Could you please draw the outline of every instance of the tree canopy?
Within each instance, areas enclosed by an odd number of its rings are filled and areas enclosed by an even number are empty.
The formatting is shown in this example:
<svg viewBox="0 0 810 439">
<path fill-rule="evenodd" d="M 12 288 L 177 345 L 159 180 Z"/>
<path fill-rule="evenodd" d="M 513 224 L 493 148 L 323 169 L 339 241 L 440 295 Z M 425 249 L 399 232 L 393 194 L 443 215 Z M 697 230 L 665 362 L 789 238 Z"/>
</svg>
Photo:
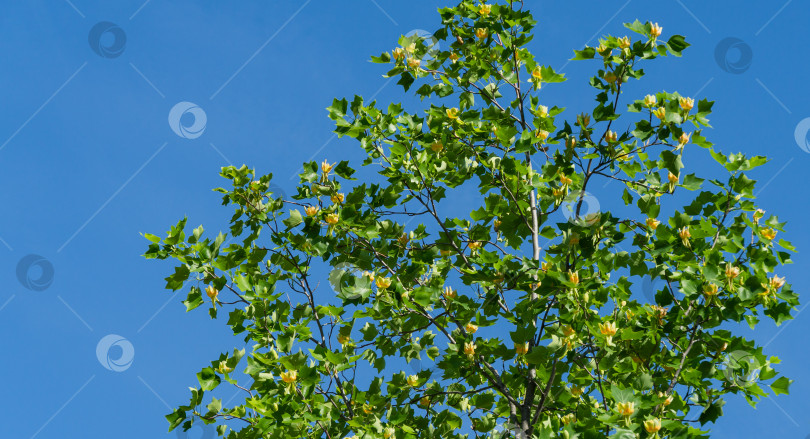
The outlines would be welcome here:
<svg viewBox="0 0 810 439">
<path fill-rule="evenodd" d="M 228 232 L 207 237 L 202 225 L 189 231 L 183 218 L 163 238 L 152 234 L 145 257 L 178 261 L 166 284 L 170 291 L 188 287 L 185 308 L 207 307 L 212 318 L 226 318 L 232 333 L 243 335 L 249 348 L 223 354 L 199 371 L 190 401 L 167 416 L 171 428 L 190 428 L 193 422 L 218 423 L 217 433 L 230 439 L 318 437 L 399 438 L 516 437 L 524 438 L 707 437 L 708 424 L 719 419 L 726 394 L 739 394 L 753 404 L 770 393 L 787 393 L 790 380 L 773 369 L 779 360 L 733 330 L 743 321 L 754 328 L 763 316 L 781 325 L 799 301 L 777 269 L 790 261 L 791 244 L 775 236 L 785 225 L 756 207 L 750 170 L 767 162 L 765 157 L 720 152 L 703 133 L 714 103 L 664 91 L 629 97 L 622 87 L 645 76 L 642 66 L 664 56 L 679 56 L 689 45 L 680 35 L 666 37 L 658 23 L 626 23 L 627 35 L 601 37 L 598 46 L 574 50 L 574 58 L 593 68 L 594 109 L 575 116 L 541 98 L 539 90 L 566 78 L 534 57 L 528 48 L 537 21 L 521 0 L 484 4 L 466 0 L 439 11 L 441 26 L 430 36 L 403 36 L 398 47 L 371 60 L 391 66 L 387 74 L 424 101 L 426 109 L 410 113 L 403 105 L 338 99 L 327 108 L 338 135 L 356 139 L 380 178 L 359 182 L 349 161 L 306 162 L 294 195 L 282 196 L 269 175 L 260 175 L 246 166 L 221 169 L 229 187 L 216 189 L 233 212 Z M 719 162 L 717 174 L 705 178 L 684 173 L 684 150 Z M 614 210 L 598 207 L 591 192 L 610 180 L 624 188 Z M 244 390 L 240 403 L 227 407 L 210 394 L 226 383 Z M 451 197 L 477 190 L 479 204 L 460 206 Z M 247 375 L 251 383 L 239 386 L 236 378 Z"/>
</svg>

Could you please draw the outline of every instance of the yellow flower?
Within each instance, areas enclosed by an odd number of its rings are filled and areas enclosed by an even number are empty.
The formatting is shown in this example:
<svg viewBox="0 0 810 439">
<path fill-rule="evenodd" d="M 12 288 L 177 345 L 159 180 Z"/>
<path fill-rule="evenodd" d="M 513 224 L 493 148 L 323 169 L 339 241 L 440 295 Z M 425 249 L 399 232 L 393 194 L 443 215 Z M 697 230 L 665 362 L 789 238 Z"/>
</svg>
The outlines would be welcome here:
<svg viewBox="0 0 810 439">
<path fill-rule="evenodd" d="M 414 52 L 416 48 L 416 44 L 415 43 L 411 43 L 405 48 L 406 52 L 411 53 L 413 53 Z"/>
<path fill-rule="evenodd" d="M 309 206 L 305 208 L 305 212 L 307 216 L 312 216 L 316 214 L 319 210 L 320 209 L 316 206 Z"/>
<path fill-rule="evenodd" d="M 628 36 L 624 36 L 626 37 L 618 38 L 618 43 L 620 48 L 625 49 L 625 48 L 629 48 L 631 44 L 631 40 Z"/>
<path fill-rule="evenodd" d="M 571 178 L 564 175 L 561 175 L 560 177 L 560 181 L 563 186 L 567 186 L 573 183 Z"/>
<path fill-rule="evenodd" d="M 321 164 L 321 168 L 324 175 L 328 175 L 331 170 L 333 169 L 334 165 L 335 164 L 329 164 L 327 160 L 324 160 Z"/>
<path fill-rule="evenodd" d="M 375 277 L 374 274 L 368 271 L 364 271 L 362 275 L 367 277 L 372 281 L 374 281 Z"/>
<path fill-rule="evenodd" d="M 658 107 L 657 109 L 653 110 L 653 114 L 658 118 L 663 121 L 665 119 L 666 115 L 666 109 L 663 107 Z"/>
<path fill-rule="evenodd" d="M 411 375 L 407 377 L 407 381 L 408 385 L 412 387 L 416 387 L 418 385 L 419 381 L 419 380 L 418 376 L 414 375 Z"/>
<path fill-rule="evenodd" d="M 656 230 L 660 223 L 661 222 L 656 219 L 647 217 L 646 222 L 647 226 L 652 230 Z"/>
<path fill-rule="evenodd" d="M 446 110 L 446 114 L 449 119 L 453 120 L 457 120 L 458 118 L 459 109 L 457 108 L 449 108 L 447 109 Z"/>
<path fill-rule="evenodd" d="M 783 286 L 787 280 L 783 277 L 781 278 L 775 275 L 774 277 L 769 280 L 769 285 L 773 290 L 777 290 Z"/>
<path fill-rule="evenodd" d="M 475 33 L 476 37 L 480 39 L 483 39 L 487 37 L 488 33 L 487 29 L 483 28 L 476 28 Z"/>
<path fill-rule="evenodd" d="M 471 334 L 474 334 L 477 330 L 478 328 L 479 327 L 471 322 L 470 322 L 465 325 L 465 331 Z"/>
<path fill-rule="evenodd" d="M 228 367 L 224 361 L 219 363 L 218 371 L 221 373 L 228 373 L 232 371 L 234 369 L 229 367 Z"/>
<path fill-rule="evenodd" d="M 773 240 L 775 237 L 777 232 L 774 229 L 770 228 L 766 228 L 761 231 L 761 235 L 765 238 L 769 240 Z"/>
<path fill-rule="evenodd" d="M 395 432 L 394 428 L 388 427 L 386 428 L 385 428 L 383 436 L 384 436 L 384 439 L 390 439 L 393 435 L 394 437 Z"/>
<path fill-rule="evenodd" d="M 470 241 L 468 242 L 468 246 L 471 250 L 475 251 L 478 250 L 481 246 L 482 245 L 481 242 L 477 241 Z"/>
<path fill-rule="evenodd" d="M 608 130 L 605 135 L 605 137 L 606 141 L 611 143 L 616 142 L 618 137 L 617 133 L 612 131 L 613 130 Z"/>
<path fill-rule="evenodd" d="M 617 78 L 618 79 L 615 73 L 611 71 L 609 71 L 604 74 L 603 78 L 604 78 L 606 82 L 611 83 L 616 82 Z"/>
<path fill-rule="evenodd" d="M 663 406 L 667 406 L 671 404 L 673 400 L 673 396 L 671 395 L 670 395 L 665 398 L 666 394 L 663 392 L 658 392 L 658 397 L 664 399 L 664 401 L 662 401 Z"/>
<path fill-rule="evenodd" d="M 662 33 L 663 28 L 656 23 L 652 24 L 651 23 L 650 35 L 654 38 L 655 38 L 659 37 Z"/>
<path fill-rule="evenodd" d="M 436 142 L 432 144 L 431 144 L 430 148 L 432 151 L 437 153 L 441 151 L 444 147 L 442 143 L 440 142 Z"/>
<path fill-rule="evenodd" d="M 561 189 L 555 189 L 552 189 L 552 194 L 556 199 L 560 199 L 563 197 L 564 193 L 565 192 Z"/>
<path fill-rule="evenodd" d="M 330 225 L 334 225 L 338 223 L 339 219 L 339 215 L 335 213 L 331 213 L 327 215 L 325 219 L 326 223 Z"/>
<path fill-rule="evenodd" d="M 735 278 L 740 274 L 741 270 L 737 267 L 734 266 L 730 264 L 728 264 L 725 271 L 725 275 L 727 279 L 731 280 Z"/>
<path fill-rule="evenodd" d="M 421 398 L 419 404 L 424 407 L 429 407 L 430 403 L 430 399 L 426 396 Z"/>
<path fill-rule="evenodd" d="M 569 413 L 564 416 L 560 418 L 563 425 L 568 425 L 576 422 L 576 418 L 574 413 Z"/>
<path fill-rule="evenodd" d="M 335 193 L 337 194 L 332 194 L 330 198 L 332 202 L 336 204 L 341 203 L 345 200 L 345 198 L 344 194 L 340 193 Z"/>
<path fill-rule="evenodd" d="M 414 58 L 409 58 L 407 62 L 408 66 L 412 68 L 419 68 L 421 63 L 421 60 Z"/>
<path fill-rule="evenodd" d="M 679 144 L 681 147 L 688 143 L 690 139 L 690 135 L 685 132 L 682 132 L 678 139 Z"/>
<path fill-rule="evenodd" d="M 718 294 L 719 290 L 718 286 L 716 284 L 710 283 L 705 287 L 703 292 L 705 296 L 711 297 L 715 296 Z"/>
<path fill-rule="evenodd" d="M 643 102 L 646 107 L 651 107 L 655 105 L 656 105 L 657 101 L 656 97 L 653 95 L 646 95 Z"/>
<path fill-rule="evenodd" d="M 528 352 L 529 348 L 529 344 L 530 343 L 527 342 L 523 343 L 515 343 L 514 347 L 517 355 L 524 355 Z"/>
<path fill-rule="evenodd" d="M 627 417 L 631 416 L 635 411 L 634 403 L 632 402 L 619 402 L 617 405 L 617 409 L 620 415 Z"/>
<path fill-rule="evenodd" d="M 474 355 L 476 347 L 474 343 L 470 342 L 465 342 L 464 345 L 463 349 L 463 353 L 467 355 Z"/>
<path fill-rule="evenodd" d="M 549 135 L 549 132 L 541 129 L 539 129 L 535 131 L 535 136 L 541 140 L 545 140 Z"/>
<path fill-rule="evenodd" d="M 762 209 L 758 209 L 754 212 L 753 216 L 754 222 L 757 223 L 764 215 L 765 211 Z"/>
<path fill-rule="evenodd" d="M 479 9 L 478 11 L 480 15 L 484 16 L 488 16 L 491 12 L 491 5 L 482 4 Z"/>
<path fill-rule="evenodd" d="M 562 328 L 562 332 L 565 337 L 569 337 L 574 336 L 576 332 L 572 327 L 568 325 L 564 325 Z"/>
<path fill-rule="evenodd" d="M 351 340 L 350 336 L 341 334 L 339 334 L 337 338 L 339 344 L 343 345 L 348 344 Z"/>
<path fill-rule="evenodd" d="M 580 126 L 584 128 L 588 126 L 590 122 L 590 116 L 587 114 L 583 113 L 578 116 L 578 122 Z"/>
<path fill-rule="evenodd" d="M 363 412 L 367 414 L 371 414 L 373 411 L 373 407 L 368 405 L 369 404 L 363 404 L 362 408 Z"/>
<path fill-rule="evenodd" d="M 440 254 L 442 257 L 446 257 L 451 255 L 452 254 L 452 250 L 448 249 L 442 249 L 440 250 Z"/>
<path fill-rule="evenodd" d="M 495 230 L 499 230 L 500 226 L 501 226 L 502 222 L 501 220 L 496 220 L 493 222 L 493 226 Z"/>
<path fill-rule="evenodd" d="M 572 272 L 569 272 L 568 277 L 569 281 L 575 285 L 578 285 L 580 280 L 579 277 L 577 270 Z"/>
<path fill-rule="evenodd" d="M 661 423 L 660 419 L 656 418 L 653 419 L 645 420 L 643 424 L 646 431 L 651 434 L 657 433 L 661 428 Z"/>
<path fill-rule="evenodd" d="M 376 286 L 380 289 L 385 289 L 391 286 L 391 279 L 386 277 L 379 277 L 377 278 L 376 279 Z"/>
<path fill-rule="evenodd" d="M 393 58 L 398 61 L 401 61 L 405 56 L 403 49 L 398 47 L 399 48 L 395 48 L 392 52 Z"/>
<path fill-rule="evenodd" d="M 573 396 L 578 397 L 583 394 L 584 391 L 585 390 L 580 387 L 576 385 L 572 385 L 570 390 Z"/>
<path fill-rule="evenodd" d="M 577 144 L 577 140 L 573 137 L 569 137 L 566 141 L 566 147 L 569 148 L 574 148 L 576 145 Z"/>
<path fill-rule="evenodd" d="M 217 300 L 216 299 L 218 295 L 218 290 L 211 285 L 208 285 L 205 290 L 206 291 L 206 295 L 213 300 Z"/>
<path fill-rule="evenodd" d="M 447 286 L 444 290 L 443 295 L 447 300 L 451 300 L 457 297 L 457 295 L 456 291 L 451 288 L 453 287 Z"/>
<path fill-rule="evenodd" d="M 542 79 L 542 73 L 541 68 L 542 67 L 538 66 L 533 69 L 531 73 L 532 77 L 535 81 L 541 81 Z"/>
<path fill-rule="evenodd" d="M 452 53 L 449 55 L 449 59 L 450 59 L 452 63 L 454 63 L 461 57 L 456 53 Z"/>
<path fill-rule="evenodd" d="M 679 237 L 681 238 L 683 244 L 688 247 L 690 246 L 689 239 L 691 236 L 688 226 L 685 226 L 678 230 Z"/>
<path fill-rule="evenodd" d="M 683 97 L 679 99 L 679 101 L 680 107 L 684 110 L 688 112 L 694 107 L 694 98 Z"/>
<path fill-rule="evenodd" d="M 605 45 L 600 43 L 600 45 L 594 49 L 602 56 L 609 56 L 612 51 L 612 50 L 607 48 Z"/>
<path fill-rule="evenodd" d="M 679 177 L 671 172 L 669 172 L 667 177 L 669 182 L 669 183 L 674 184 L 678 182 L 679 178 Z"/>
<path fill-rule="evenodd" d="M 551 269 L 551 264 L 547 262 L 541 262 L 541 270 L 545 272 L 547 272 L 550 267 Z"/>
<path fill-rule="evenodd" d="M 617 328 L 614 322 L 607 322 L 603 323 L 599 324 L 600 333 L 603 335 L 610 337 L 615 336 L 617 332 Z"/>
<path fill-rule="evenodd" d="M 538 114 L 539 117 L 543 118 L 548 116 L 548 107 L 543 105 L 539 105 L 537 110 Z"/>
<path fill-rule="evenodd" d="M 286 383 L 292 383 L 296 381 L 297 379 L 297 371 L 293 370 L 291 371 L 286 371 L 281 373 L 281 379 Z"/>
</svg>

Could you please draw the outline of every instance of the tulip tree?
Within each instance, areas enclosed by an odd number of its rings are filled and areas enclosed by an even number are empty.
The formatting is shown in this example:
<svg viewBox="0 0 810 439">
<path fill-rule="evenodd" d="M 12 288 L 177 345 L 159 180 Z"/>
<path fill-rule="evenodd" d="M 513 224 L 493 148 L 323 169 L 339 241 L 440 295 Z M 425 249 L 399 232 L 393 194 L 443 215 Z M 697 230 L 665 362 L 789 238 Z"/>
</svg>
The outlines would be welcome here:
<svg viewBox="0 0 810 439">
<path fill-rule="evenodd" d="M 763 317 L 781 325 L 798 303 L 797 296 L 777 271 L 790 260 L 791 244 L 775 237 L 785 224 L 755 206 L 750 170 L 767 162 L 765 158 L 723 153 L 704 136 L 713 102 L 667 92 L 631 95 L 624 86 L 645 76 L 642 67 L 661 57 L 678 56 L 689 46 L 681 35 L 666 36 L 658 23 L 626 23 L 627 35 L 602 37 L 598 46 L 574 50 L 574 59 L 596 72 L 587 84 L 595 90 L 595 107 L 577 116 L 542 98 L 538 91 L 566 78 L 541 62 L 527 49 L 536 21 L 521 1 L 481 4 L 465 0 L 439 11 L 441 26 L 431 37 L 403 36 L 394 50 L 371 59 L 389 66 L 388 76 L 422 99 L 424 108 L 411 113 L 397 103 L 384 107 L 360 98 L 335 100 L 328 110 L 338 135 L 355 139 L 380 177 L 361 182 L 348 162 L 305 163 L 295 195 L 281 195 L 268 175 L 258 175 L 246 166 L 221 169 L 229 187 L 217 189 L 234 212 L 228 233 L 206 238 L 202 226 L 187 231 L 184 218 L 163 238 L 150 234 L 146 258 L 174 259 L 180 263 L 166 280 L 168 290 L 187 289 L 186 309 L 205 307 L 247 341 L 246 349 L 222 354 L 197 374 L 199 386 L 191 389 L 191 400 L 167 416 L 171 429 L 217 423 L 217 433 L 228 438 L 398 438 L 515 437 L 527 438 L 704 437 L 723 411 L 724 399 L 729 392 L 754 403 L 770 394 L 787 393 L 790 380 L 775 372 L 776 357 L 766 357 L 761 346 L 739 335 L 741 325 L 756 326 Z M 685 156 L 716 160 L 717 173 L 708 180 L 685 172 Z M 243 389 L 237 405 L 223 406 L 214 389 L 229 385 Z M 592 193 L 612 181 L 618 195 L 595 210 Z M 409 369 L 408 361 L 435 362 L 435 368 Z M 472 193 L 476 206 L 452 197 Z"/>
</svg>

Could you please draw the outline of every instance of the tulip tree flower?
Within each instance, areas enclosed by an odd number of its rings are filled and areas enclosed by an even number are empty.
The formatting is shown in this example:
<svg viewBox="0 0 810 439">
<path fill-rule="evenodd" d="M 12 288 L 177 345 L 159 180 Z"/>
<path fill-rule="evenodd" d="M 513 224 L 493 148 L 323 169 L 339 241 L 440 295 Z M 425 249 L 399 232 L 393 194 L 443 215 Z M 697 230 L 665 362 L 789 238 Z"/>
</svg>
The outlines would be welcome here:
<svg viewBox="0 0 810 439">
<path fill-rule="evenodd" d="M 346 151 L 341 161 L 309 161 L 302 165 L 290 197 L 264 192 L 278 182 L 246 166 L 221 168 L 222 234 L 190 227 L 184 218 L 162 236 L 146 234 L 146 257 L 175 263 L 165 267 L 167 288 L 185 296 L 177 317 L 202 307 L 245 347 L 202 363 L 186 377 L 197 380 L 188 398 L 167 416 L 171 429 L 202 422 L 216 424 L 226 437 L 350 437 L 400 439 L 420 436 L 455 437 L 473 427 L 484 438 L 508 423 L 512 436 L 524 438 L 658 436 L 690 439 L 707 436 L 725 401 L 753 400 L 788 392 L 791 381 L 778 373 L 779 361 L 762 357 L 762 348 L 738 324 L 786 323 L 801 308 L 797 293 L 781 274 L 791 255 L 788 225 L 758 208 L 759 183 L 753 176 L 766 157 L 727 153 L 727 133 L 742 127 L 750 138 L 770 135 L 762 125 L 712 120 L 711 96 L 696 101 L 667 90 L 683 86 L 662 76 L 647 80 L 665 68 L 695 74 L 694 57 L 679 57 L 690 46 L 682 35 L 664 35 L 658 23 L 609 23 L 593 46 L 575 47 L 569 83 L 550 57 L 575 31 L 559 26 L 557 38 L 539 38 L 537 23 L 562 22 L 568 17 L 544 16 L 536 3 L 499 0 L 445 0 L 435 16 L 420 2 L 409 2 L 442 44 L 429 47 L 415 35 L 389 41 L 387 51 L 371 58 L 367 77 L 386 76 L 405 93 L 390 100 L 338 97 L 325 106 Z M 768 368 L 750 386 L 731 377 L 726 349 L 767 362 Z M 231 337 L 212 337 L 212 351 L 230 350 Z M 597 102 L 577 114 L 565 108 L 581 108 L 583 90 Z M 233 292 L 233 302 L 219 302 L 217 288 Z M 312 103 L 298 100 L 282 110 L 293 113 Z M 486 326 L 493 338 L 476 338 L 478 325 Z M 696 160 L 702 176 L 683 172 Z M 654 301 L 649 289 L 665 290 Z M 618 191 L 601 191 L 610 181 Z M 680 183 L 677 195 L 666 190 Z"/>
</svg>

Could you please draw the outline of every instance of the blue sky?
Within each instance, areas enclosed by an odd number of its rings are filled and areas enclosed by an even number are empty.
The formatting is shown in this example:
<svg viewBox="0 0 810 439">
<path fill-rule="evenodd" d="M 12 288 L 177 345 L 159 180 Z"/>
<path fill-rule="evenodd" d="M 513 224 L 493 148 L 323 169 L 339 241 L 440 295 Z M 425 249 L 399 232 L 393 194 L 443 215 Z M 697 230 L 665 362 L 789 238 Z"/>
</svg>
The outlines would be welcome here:
<svg viewBox="0 0 810 439">
<path fill-rule="evenodd" d="M 280 187 L 292 191 L 301 162 L 361 158 L 362 150 L 349 140 L 333 138 L 325 109 L 333 97 L 374 96 L 382 103 L 403 102 L 415 109 L 420 105 L 382 77 L 385 68 L 368 62 L 369 57 L 394 47 L 398 37 L 415 29 L 437 29 L 439 1 L 397 2 L 383 0 L 238 2 L 146 1 L 33 0 L 0 3 L 0 158 L 4 208 L 0 220 L 0 270 L 6 282 L 0 294 L 0 329 L 3 333 L 2 390 L 0 433 L 1 438 L 149 438 L 172 437 L 162 416 L 172 407 L 187 401 L 187 387 L 197 384 L 193 374 L 217 355 L 245 343 L 228 335 L 223 321 L 211 321 L 204 312 L 185 314 L 180 297 L 162 289 L 171 265 L 142 259 L 146 244 L 139 232 L 161 233 L 183 216 L 213 232 L 224 227 L 229 214 L 211 188 L 221 186 L 220 166 L 245 163 L 262 173 L 273 172 Z M 570 81 L 544 88 L 541 98 L 551 105 L 567 106 L 569 117 L 592 106 L 593 94 L 585 81 L 597 65 L 567 61 L 572 52 L 605 33 L 624 34 L 621 22 L 655 20 L 664 27 L 664 35 L 683 34 L 692 45 L 682 58 L 668 58 L 647 66 L 648 77 L 626 92 L 639 96 L 661 89 L 717 101 L 708 136 L 722 151 L 769 155 L 773 160 L 755 172 L 762 207 L 789 223 L 787 237 L 801 250 L 810 249 L 810 233 L 805 227 L 807 196 L 799 187 L 810 158 L 804 119 L 810 116 L 806 51 L 810 37 L 801 31 L 810 20 L 810 8 L 801 2 L 593 1 L 528 1 L 540 23 L 532 47 L 540 61 L 565 72 Z M 795 380 L 790 395 L 763 401 L 755 411 L 741 399 L 730 397 L 722 421 L 713 427 L 716 437 L 780 436 L 802 438 L 810 434 L 806 337 L 810 322 L 804 313 L 788 325 L 763 324 L 754 335 L 746 327 L 739 330 L 767 345 L 766 353 L 783 359 L 781 370 Z M 196 104 L 206 115 L 205 130 L 182 138 L 168 124 L 170 110 L 181 101 Z M 101 340 L 114 345 L 111 355 L 131 352 L 132 362 L 118 371 L 106 369 L 95 353 Z M 804 252 L 794 255 L 795 264 L 780 270 L 800 293 L 810 285 L 801 274 L 809 262 Z M 111 46 L 116 31 L 120 51 L 96 53 L 89 43 L 92 28 L 103 21 L 101 46 Z M 700 151 L 685 160 L 689 169 L 716 173 Z M 738 41 L 717 60 L 716 49 L 728 37 Z"/>
</svg>

